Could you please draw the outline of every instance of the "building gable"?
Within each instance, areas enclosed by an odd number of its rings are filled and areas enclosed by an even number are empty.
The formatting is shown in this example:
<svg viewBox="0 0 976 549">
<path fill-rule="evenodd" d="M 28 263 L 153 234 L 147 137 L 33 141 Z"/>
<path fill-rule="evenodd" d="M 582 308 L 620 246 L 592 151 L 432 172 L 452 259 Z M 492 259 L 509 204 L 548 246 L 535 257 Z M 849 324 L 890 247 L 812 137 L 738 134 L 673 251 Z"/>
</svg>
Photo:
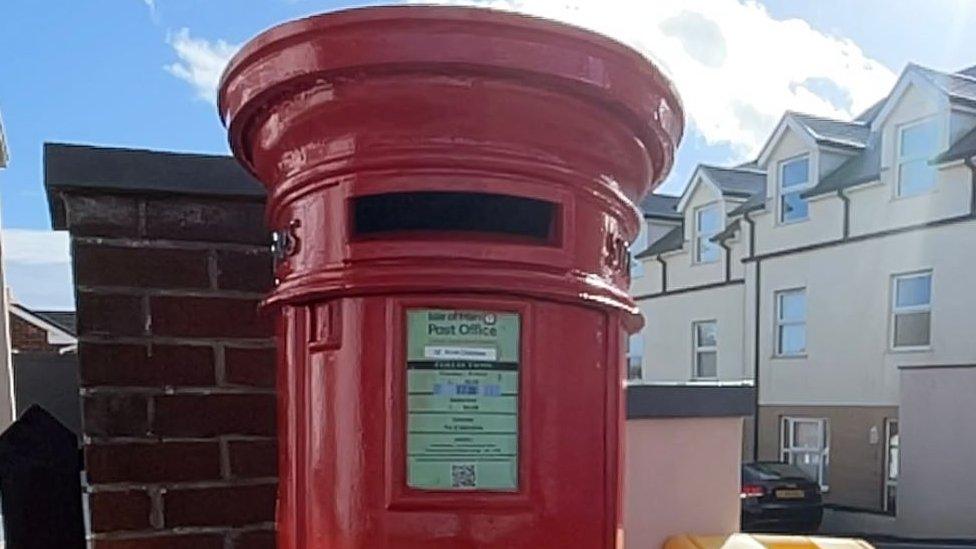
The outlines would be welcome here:
<svg viewBox="0 0 976 549">
<path fill-rule="evenodd" d="M 924 77 L 916 65 L 908 65 L 885 100 L 883 105 L 874 117 L 871 123 L 871 130 L 875 132 L 880 131 L 882 127 L 901 102 L 906 93 L 912 88 L 921 89 L 934 96 L 942 98 L 946 106 L 948 106 L 948 99 L 932 81 Z"/>
<path fill-rule="evenodd" d="M 760 168 L 766 169 L 770 160 L 782 147 L 784 140 L 789 140 L 788 146 L 795 147 L 797 143 L 801 143 L 809 150 L 816 149 L 817 143 L 813 135 L 808 132 L 805 127 L 796 120 L 788 111 L 781 119 L 774 131 L 761 150 L 758 157 L 757 162 Z"/>
<path fill-rule="evenodd" d="M 708 174 L 699 166 L 695 171 L 690 182 L 686 187 L 679 200 L 676 208 L 678 212 L 683 214 L 687 217 L 686 210 L 692 202 L 697 205 L 702 203 L 701 198 L 703 192 L 708 193 L 716 199 L 721 199 L 723 195 L 722 190 Z M 701 186 L 708 190 L 701 191 Z"/>
</svg>

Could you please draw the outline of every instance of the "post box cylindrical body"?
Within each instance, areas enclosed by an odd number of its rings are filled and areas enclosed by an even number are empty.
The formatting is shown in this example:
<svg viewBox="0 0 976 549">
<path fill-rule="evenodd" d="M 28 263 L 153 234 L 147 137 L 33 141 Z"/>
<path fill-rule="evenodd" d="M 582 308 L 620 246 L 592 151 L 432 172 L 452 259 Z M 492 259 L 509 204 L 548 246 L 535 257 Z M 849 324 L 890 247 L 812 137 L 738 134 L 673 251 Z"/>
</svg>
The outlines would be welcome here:
<svg viewBox="0 0 976 549">
<path fill-rule="evenodd" d="M 640 326 L 639 313 L 627 293 L 630 243 L 640 230 L 636 202 L 668 172 L 683 125 L 683 113 L 669 82 L 644 57 L 605 37 L 549 21 L 490 10 L 429 6 L 355 9 L 287 23 L 259 35 L 234 58 L 221 82 L 220 105 L 235 156 L 268 187 L 268 221 L 276 236 L 278 284 L 266 304 L 279 320 L 279 471 L 278 542 L 280 548 L 612 548 L 621 544 L 622 383 L 627 334 Z"/>
</svg>

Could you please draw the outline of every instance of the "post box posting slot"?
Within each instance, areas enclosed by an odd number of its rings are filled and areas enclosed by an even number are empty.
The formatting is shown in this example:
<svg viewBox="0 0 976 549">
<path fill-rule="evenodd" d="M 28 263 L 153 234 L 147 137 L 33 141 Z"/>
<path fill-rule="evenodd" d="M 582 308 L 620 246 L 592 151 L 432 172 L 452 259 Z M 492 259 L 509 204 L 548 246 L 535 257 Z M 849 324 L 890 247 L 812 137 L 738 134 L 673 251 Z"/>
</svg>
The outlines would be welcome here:
<svg viewBox="0 0 976 549">
<path fill-rule="evenodd" d="M 360 239 L 377 237 L 387 239 L 399 233 L 414 234 L 446 234 L 478 235 L 483 239 L 491 238 L 522 241 L 535 244 L 558 245 L 558 205 L 552 202 L 520 196 L 475 192 L 420 191 L 376 194 L 359 196 L 352 199 L 352 233 L 354 238 Z"/>
<path fill-rule="evenodd" d="M 513 491 L 518 489 L 519 423 L 520 315 L 511 312 L 437 309 L 408 309 L 406 313 L 407 335 L 406 385 L 407 391 L 407 485 L 414 489 L 437 490 L 484 490 Z"/>
</svg>

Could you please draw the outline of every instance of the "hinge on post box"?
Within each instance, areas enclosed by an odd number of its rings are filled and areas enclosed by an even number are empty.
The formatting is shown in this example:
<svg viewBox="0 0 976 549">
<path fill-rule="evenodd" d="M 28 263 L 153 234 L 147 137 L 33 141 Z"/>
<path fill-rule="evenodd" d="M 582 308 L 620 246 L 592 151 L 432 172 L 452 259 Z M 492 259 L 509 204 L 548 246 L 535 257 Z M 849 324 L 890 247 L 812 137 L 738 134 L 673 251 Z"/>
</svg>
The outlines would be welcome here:
<svg viewBox="0 0 976 549">
<path fill-rule="evenodd" d="M 337 301 L 330 301 L 309 306 L 310 318 L 309 340 L 311 350 L 318 350 L 335 349 L 341 346 L 342 323 L 341 318 L 341 303 Z"/>
<path fill-rule="evenodd" d="M 630 264 L 630 253 L 628 241 L 613 232 L 607 233 L 604 251 L 605 255 L 604 259 L 606 266 L 615 271 L 622 271 L 629 274 Z"/>
<path fill-rule="evenodd" d="M 287 227 L 276 230 L 272 232 L 272 254 L 277 264 L 298 252 L 300 242 L 297 235 L 297 230 L 300 225 L 300 221 L 296 219 L 291 221 Z"/>
</svg>

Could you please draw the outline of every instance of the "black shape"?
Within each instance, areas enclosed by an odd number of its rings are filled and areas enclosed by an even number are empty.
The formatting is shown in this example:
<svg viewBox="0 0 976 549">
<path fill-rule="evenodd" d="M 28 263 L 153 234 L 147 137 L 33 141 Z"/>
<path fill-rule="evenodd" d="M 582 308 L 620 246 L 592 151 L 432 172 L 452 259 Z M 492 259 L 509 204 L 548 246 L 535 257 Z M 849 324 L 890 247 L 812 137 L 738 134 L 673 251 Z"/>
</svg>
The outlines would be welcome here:
<svg viewBox="0 0 976 549">
<path fill-rule="evenodd" d="M 357 237 L 386 236 L 398 232 L 455 232 L 492 234 L 519 237 L 540 243 L 551 243 L 554 235 L 554 220 L 557 206 L 553 203 L 525 197 L 473 192 L 456 192 L 425 191 L 421 192 L 403 192 L 361 196 L 353 199 L 353 232 Z"/>
<path fill-rule="evenodd" d="M 755 388 L 751 386 L 703 386 L 689 385 L 681 386 L 659 385 L 632 385 L 627 388 L 627 419 L 682 417 L 745 417 L 753 415 Z"/>
<path fill-rule="evenodd" d="M 24 414 L 32 405 L 39 405 L 77 435 L 81 436 L 81 405 L 79 393 L 78 355 L 74 353 L 60 353 L 24 351 L 12 355 L 12 365 L 14 370 L 16 414 Z"/>
<path fill-rule="evenodd" d="M 0 490 L 7 549 L 84 549 L 85 541 L 80 474 L 81 467 L 77 437 L 43 408 L 35 405 L 30 408 L 0 436 Z"/>
</svg>

